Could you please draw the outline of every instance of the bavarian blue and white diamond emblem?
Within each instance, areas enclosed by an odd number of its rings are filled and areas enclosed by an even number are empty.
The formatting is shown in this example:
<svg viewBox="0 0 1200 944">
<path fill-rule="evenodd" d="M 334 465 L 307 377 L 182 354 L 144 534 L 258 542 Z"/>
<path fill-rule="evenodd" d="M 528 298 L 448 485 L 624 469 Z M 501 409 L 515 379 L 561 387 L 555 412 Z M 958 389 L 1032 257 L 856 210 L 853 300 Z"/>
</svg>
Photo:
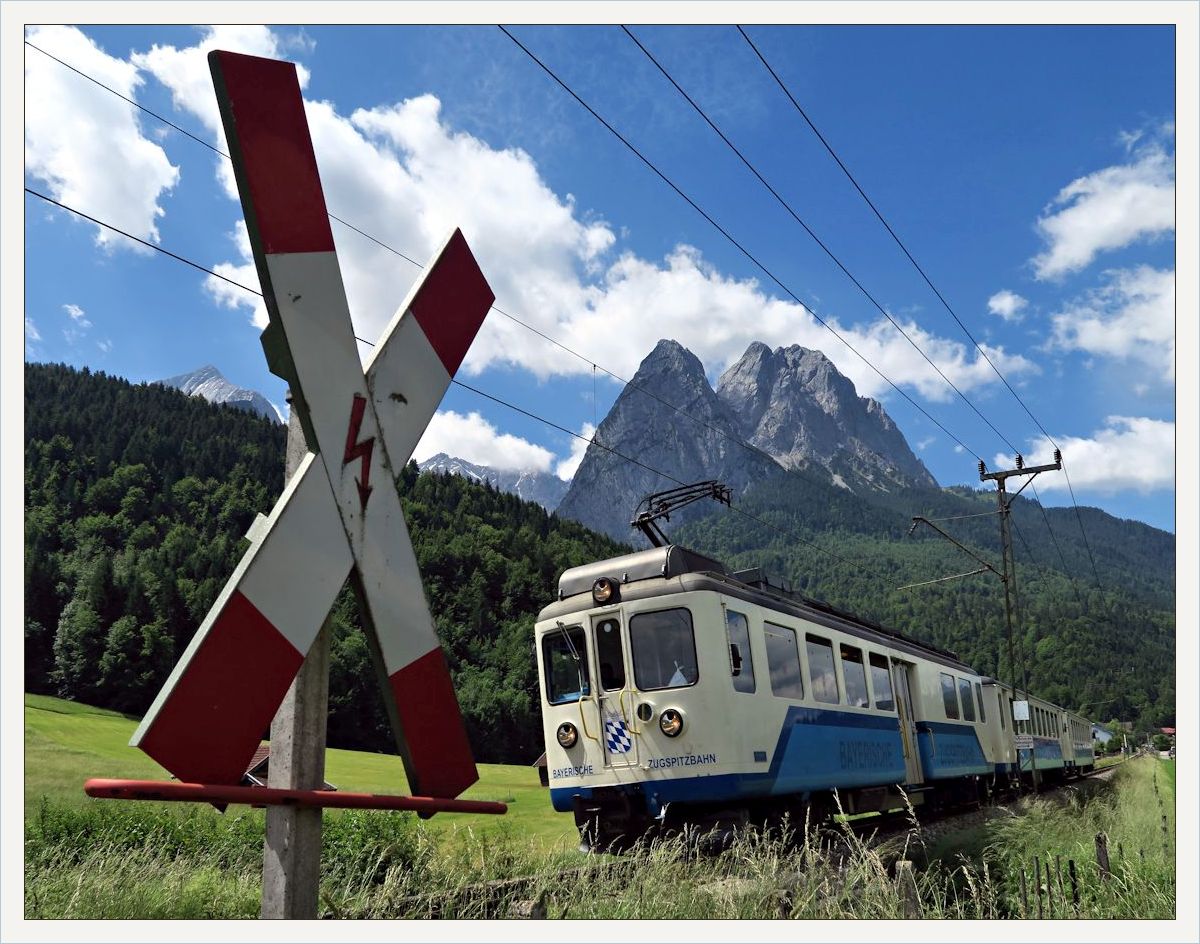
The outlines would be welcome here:
<svg viewBox="0 0 1200 944">
<path fill-rule="evenodd" d="M 632 741 L 623 719 L 617 715 L 606 712 L 604 726 L 606 747 L 610 753 L 628 753 L 632 746 Z"/>
</svg>

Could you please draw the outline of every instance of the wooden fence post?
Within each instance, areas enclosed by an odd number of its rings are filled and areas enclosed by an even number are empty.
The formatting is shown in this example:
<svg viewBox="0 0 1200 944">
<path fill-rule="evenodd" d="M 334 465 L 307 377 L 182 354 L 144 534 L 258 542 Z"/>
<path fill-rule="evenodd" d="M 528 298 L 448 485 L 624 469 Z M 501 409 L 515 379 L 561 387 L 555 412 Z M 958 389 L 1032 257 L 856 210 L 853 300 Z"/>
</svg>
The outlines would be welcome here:
<svg viewBox="0 0 1200 944">
<path fill-rule="evenodd" d="M 1095 843 L 1097 862 L 1102 881 L 1107 881 L 1111 875 L 1106 833 L 1101 832 L 1095 835 Z"/>
<path fill-rule="evenodd" d="M 1077 876 L 1076 865 L 1074 859 L 1068 859 L 1068 870 L 1072 891 L 1072 899 L 1076 917 L 1079 917 L 1079 908 L 1080 900 Z"/>
<path fill-rule="evenodd" d="M 1037 916 L 1039 920 L 1043 918 L 1041 877 L 1041 860 L 1040 856 L 1035 856 L 1035 889 L 1037 909 Z"/>
<path fill-rule="evenodd" d="M 896 881 L 902 903 L 905 919 L 919 919 L 921 915 L 920 899 L 913 869 L 913 863 L 908 860 L 901 860 L 896 862 Z"/>
</svg>

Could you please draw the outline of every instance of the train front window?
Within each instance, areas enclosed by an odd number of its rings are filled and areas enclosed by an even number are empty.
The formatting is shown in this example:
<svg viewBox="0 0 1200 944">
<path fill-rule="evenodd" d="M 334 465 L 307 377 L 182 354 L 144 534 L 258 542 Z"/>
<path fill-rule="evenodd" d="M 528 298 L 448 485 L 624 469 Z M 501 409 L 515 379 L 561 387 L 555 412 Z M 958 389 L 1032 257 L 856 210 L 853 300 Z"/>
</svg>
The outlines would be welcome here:
<svg viewBox="0 0 1200 944">
<path fill-rule="evenodd" d="M 638 689 L 644 691 L 691 686 L 699 679 L 691 614 L 685 607 L 634 615 L 629 621 L 629 628 L 635 680 Z"/>
<path fill-rule="evenodd" d="M 549 704 L 561 704 L 576 701 L 590 693 L 590 684 L 583 628 L 576 626 L 561 630 L 555 630 L 543 636 L 542 651 L 546 688 L 546 697 Z"/>
</svg>

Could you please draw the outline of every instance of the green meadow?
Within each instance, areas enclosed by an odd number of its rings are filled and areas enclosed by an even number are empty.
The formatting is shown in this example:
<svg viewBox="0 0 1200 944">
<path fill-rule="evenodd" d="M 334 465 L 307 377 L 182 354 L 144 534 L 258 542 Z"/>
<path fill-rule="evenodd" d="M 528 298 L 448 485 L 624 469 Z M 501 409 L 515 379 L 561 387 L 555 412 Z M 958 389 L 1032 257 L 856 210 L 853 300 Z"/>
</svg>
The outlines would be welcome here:
<svg viewBox="0 0 1200 944">
<path fill-rule="evenodd" d="M 641 846 L 620 859 L 579 855 L 571 817 L 553 813 L 533 767 L 483 765 L 470 797 L 508 803 L 507 816 L 438 815 L 423 822 L 410 813 L 330 810 L 324 821 L 319 916 L 332 919 L 504 917 L 536 910 L 550 918 L 807 919 L 912 918 L 1172 918 L 1175 913 L 1174 763 L 1140 757 L 1118 768 L 1111 783 L 1093 783 L 1006 804 L 1006 812 L 971 832 L 926 843 L 920 826 L 881 845 L 865 842 L 839 827 L 778 835 L 744 834 L 721 856 L 698 856 L 684 838 Z M 136 721 L 115 713 L 40 696 L 25 696 L 25 918 L 111 919 L 245 919 L 257 917 L 260 902 L 264 813 L 236 806 L 223 815 L 206 805 L 92 800 L 82 793 L 83 780 L 93 776 L 161 778 L 166 774 L 127 743 Z M 404 794 L 404 777 L 397 757 L 329 750 L 326 779 L 345 790 Z M 1108 836 L 1112 864 L 1106 875 L 1097 868 L 1094 839 L 1099 832 Z M 907 886 L 892 874 L 895 858 L 911 858 L 918 868 Z M 480 883 L 516 878 L 497 898 L 479 898 Z M 1074 862 L 1078 883 L 1067 874 Z"/>
<path fill-rule="evenodd" d="M 56 806 L 115 805 L 122 801 L 89 799 L 83 792 L 83 781 L 92 777 L 143 779 L 169 779 L 167 772 L 128 742 L 138 722 L 136 718 L 47 696 L 26 694 L 24 706 L 25 726 L 25 805 L 27 819 L 45 799 Z M 426 822 L 425 827 L 444 837 L 468 831 L 483 836 L 495 833 L 521 836 L 536 848 L 574 847 L 578 841 L 571 815 L 555 813 L 533 767 L 480 764 L 480 780 L 463 795 L 466 799 L 501 801 L 509 806 L 504 816 L 441 813 Z M 398 756 L 329 749 L 326 755 L 326 780 L 343 791 L 402 795 L 409 792 L 402 764 Z M 228 816 L 205 805 L 149 803 L 149 807 L 194 807 L 216 817 Z M 326 816 L 340 816 L 345 811 L 329 810 Z"/>
</svg>

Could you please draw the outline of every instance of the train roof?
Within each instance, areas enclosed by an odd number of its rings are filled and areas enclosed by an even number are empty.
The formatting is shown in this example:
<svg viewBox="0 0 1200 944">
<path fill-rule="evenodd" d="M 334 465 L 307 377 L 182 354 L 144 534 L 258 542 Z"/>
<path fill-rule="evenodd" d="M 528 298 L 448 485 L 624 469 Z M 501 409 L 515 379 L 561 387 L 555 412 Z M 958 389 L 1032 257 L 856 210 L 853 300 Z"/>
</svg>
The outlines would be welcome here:
<svg viewBox="0 0 1200 944">
<path fill-rule="evenodd" d="M 606 576 L 623 584 L 653 578 L 669 578 L 687 573 L 708 572 L 728 575 L 729 571 L 722 563 L 678 545 L 666 545 L 567 569 L 560 577 L 558 595 L 560 600 L 576 594 L 590 591 L 596 579 Z"/>
<path fill-rule="evenodd" d="M 696 575 L 708 576 L 720 585 L 709 588 L 744 598 L 760 605 L 770 606 L 830 627 L 849 631 L 857 635 L 875 636 L 879 641 L 972 671 L 954 652 L 913 638 L 901 632 L 814 598 L 803 595 L 779 583 L 772 583 L 758 568 L 733 572 L 720 562 L 679 545 L 666 545 L 566 569 L 559 579 L 558 601 L 590 591 L 595 581 L 603 576 L 627 586 L 641 581 Z M 538 618 L 547 618 L 564 609 L 560 602 L 544 609 Z"/>
</svg>

